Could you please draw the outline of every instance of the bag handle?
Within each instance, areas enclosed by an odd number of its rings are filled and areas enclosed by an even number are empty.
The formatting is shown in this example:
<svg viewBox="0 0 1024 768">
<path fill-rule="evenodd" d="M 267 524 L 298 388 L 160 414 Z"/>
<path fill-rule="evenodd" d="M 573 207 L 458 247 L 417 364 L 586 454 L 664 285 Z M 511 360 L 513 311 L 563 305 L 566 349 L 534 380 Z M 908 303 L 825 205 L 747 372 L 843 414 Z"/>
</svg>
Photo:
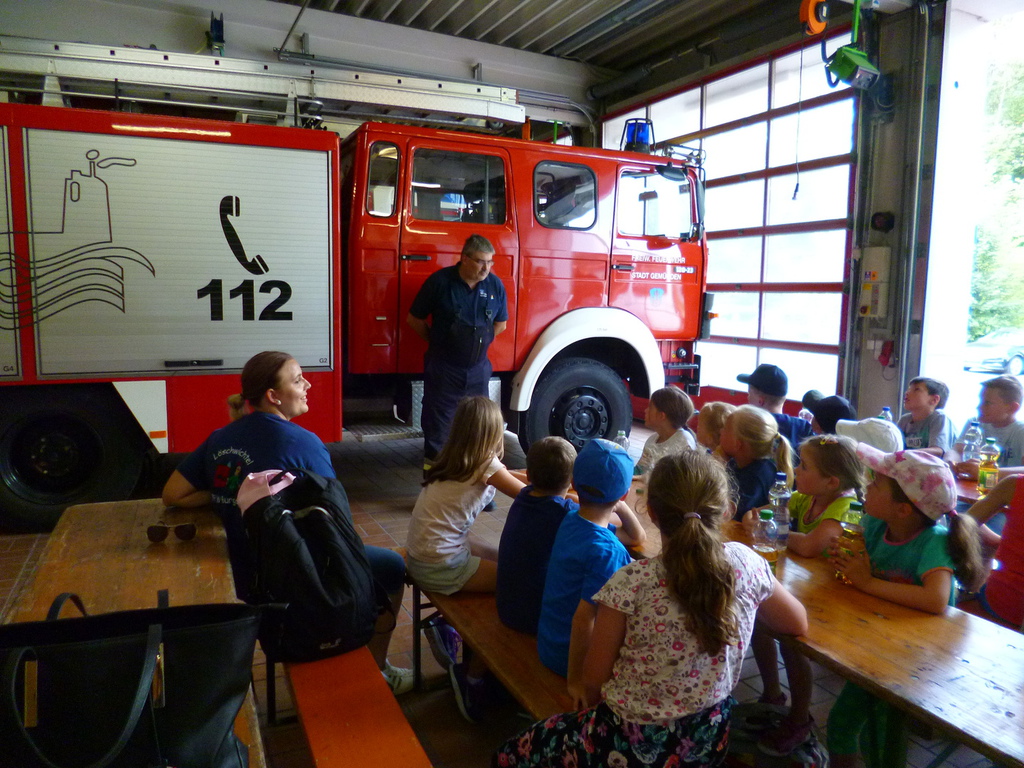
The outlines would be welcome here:
<svg viewBox="0 0 1024 768">
<path fill-rule="evenodd" d="M 149 697 L 160 645 L 162 638 L 162 627 L 159 623 L 148 626 L 145 658 L 136 693 L 125 725 L 115 743 L 101 758 L 86 768 L 108 768 L 124 749 L 131 737 Z M 16 689 L 16 669 L 29 648 L 19 648 L 9 659 L 4 671 L 6 677 L 10 679 L 9 703 L 20 734 L 36 756 L 46 768 L 62 768 L 46 758 L 24 726 L 22 718 L 17 716 Z"/>
<path fill-rule="evenodd" d="M 52 621 L 58 619 L 62 609 L 66 602 L 71 601 L 79 610 L 82 616 L 88 616 L 87 611 L 80 597 L 74 593 L 66 592 L 60 594 L 55 598 L 48 611 L 46 618 L 47 621 Z"/>
<path fill-rule="evenodd" d="M 297 478 L 301 475 L 305 475 L 322 491 L 326 489 L 328 482 L 326 478 L 311 470 L 303 468 L 293 467 L 281 470 L 280 474 L 276 476 L 271 480 L 271 484 L 275 484 L 286 474 L 290 472 Z"/>
</svg>

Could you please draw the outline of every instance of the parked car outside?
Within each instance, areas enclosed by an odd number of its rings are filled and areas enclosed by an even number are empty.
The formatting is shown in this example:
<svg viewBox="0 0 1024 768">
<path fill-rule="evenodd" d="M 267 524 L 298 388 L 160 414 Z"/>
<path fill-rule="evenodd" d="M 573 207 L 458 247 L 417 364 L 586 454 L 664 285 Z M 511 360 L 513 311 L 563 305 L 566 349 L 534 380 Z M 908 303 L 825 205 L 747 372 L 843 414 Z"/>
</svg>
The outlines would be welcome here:
<svg viewBox="0 0 1024 768">
<path fill-rule="evenodd" d="M 987 334 L 974 341 L 965 346 L 964 370 L 975 369 L 993 371 L 1018 376 L 1024 374 L 1024 329 L 1002 329 Z"/>
</svg>

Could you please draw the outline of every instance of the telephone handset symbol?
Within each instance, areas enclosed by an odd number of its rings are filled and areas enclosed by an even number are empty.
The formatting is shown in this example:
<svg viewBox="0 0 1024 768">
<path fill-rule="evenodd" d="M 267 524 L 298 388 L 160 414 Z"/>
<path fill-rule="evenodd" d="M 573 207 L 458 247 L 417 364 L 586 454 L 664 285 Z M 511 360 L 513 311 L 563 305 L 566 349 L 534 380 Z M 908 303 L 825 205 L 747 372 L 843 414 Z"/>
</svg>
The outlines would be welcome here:
<svg viewBox="0 0 1024 768">
<path fill-rule="evenodd" d="M 219 211 L 222 230 L 226 240 L 233 254 L 240 265 L 253 275 L 262 275 L 269 272 L 269 268 L 260 254 L 251 259 L 246 256 L 244 248 L 233 226 L 229 220 L 230 216 L 240 216 L 240 199 L 236 196 L 224 196 L 220 202 Z"/>
</svg>

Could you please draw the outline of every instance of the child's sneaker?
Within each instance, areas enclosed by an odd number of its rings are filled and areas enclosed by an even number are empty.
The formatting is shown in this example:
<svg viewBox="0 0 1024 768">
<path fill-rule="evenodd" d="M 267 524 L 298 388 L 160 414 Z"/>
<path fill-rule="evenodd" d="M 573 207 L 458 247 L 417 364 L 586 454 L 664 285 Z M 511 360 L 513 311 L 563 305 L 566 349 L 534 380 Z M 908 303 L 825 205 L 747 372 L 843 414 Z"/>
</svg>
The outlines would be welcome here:
<svg viewBox="0 0 1024 768">
<path fill-rule="evenodd" d="M 382 674 L 387 681 L 394 695 L 399 695 L 411 691 L 415 682 L 413 669 L 395 667 L 390 662 L 386 662 L 385 667 L 381 670 Z"/>
<path fill-rule="evenodd" d="M 758 749 L 765 754 L 777 757 L 784 757 L 789 755 L 806 741 L 812 733 L 814 725 L 813 717 L 809 717 L 806 723 L 794 727 L 788 720 L 784 720 L 776 727 L 763 733 L 757 743 Z"/>
<path fill-rule="evenodd" d="M 458 708 L 463 717 L 470 723 L 476 723 L 480 722 L 486 701 L 486 680 L 469 681 L 467 673 L 467 665 L 459 663 L 449 667 L 449 675 Z"/>
<path fill-rule="evenodd" d="M 430 619 L 424 629 L 424 633 L 434 657 L 438 664 L 444 669 L 449 669 L 452 665 L 462 663 L 463 659 L 462 648 L 462 639 L 458 632 L 439 614 Z"/>
</svg>

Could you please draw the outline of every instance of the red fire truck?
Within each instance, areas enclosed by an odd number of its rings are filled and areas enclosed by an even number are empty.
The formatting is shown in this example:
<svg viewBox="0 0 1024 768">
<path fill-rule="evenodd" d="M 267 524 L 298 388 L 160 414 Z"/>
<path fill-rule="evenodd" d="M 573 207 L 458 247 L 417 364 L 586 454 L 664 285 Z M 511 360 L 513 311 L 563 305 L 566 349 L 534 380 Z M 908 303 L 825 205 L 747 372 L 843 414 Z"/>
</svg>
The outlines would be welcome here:
<svg viewBox="0 0 1024 768">
<path fill-rule="evenodd" d="M 455 261 L 468 234 L 484 234 L 496 247 L 495 271 L 507 288 L 510 324 L 489 352 L 509 423 L 524 445 L 545 434 L 562 434 L 577 444 L 630 427 L 632 395 L 643 398 L 669 380 L 695 391 L 700 377 L 692 342 L 707 328 L 703 194 L 699 165 L 684 160 L 377 123 L 364 124 L 342 142 L 332 132 L 0 103 L 0 217 L 5 242 L 0 270 L 0 526 L 46 528 L 70 503 L 127 496 L 137 481 L 147 453 L 189 451 L 226 419 L 225 397 L 238 389 L 238 370 L 254 352 L 278 348 L 295 355 L 312 384 L 310 412 L 300 422 L 327 441 L 341 440 L 343 424 L 363 399 L 407 400 L 422 369 L 423 343 L 404 322 L 412 299 L 428 274 Z"/>
</svg>

